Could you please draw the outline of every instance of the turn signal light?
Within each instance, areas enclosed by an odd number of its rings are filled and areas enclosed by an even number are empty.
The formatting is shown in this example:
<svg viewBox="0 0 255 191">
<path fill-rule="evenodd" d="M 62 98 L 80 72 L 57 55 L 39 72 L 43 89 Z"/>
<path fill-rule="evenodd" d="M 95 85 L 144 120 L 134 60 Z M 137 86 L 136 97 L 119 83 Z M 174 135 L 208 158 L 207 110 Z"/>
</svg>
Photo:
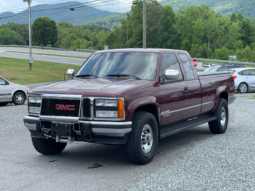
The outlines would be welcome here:
<svg viewBox="0 0 255 191">
<path fill-rule="evenodd" d="M 118 110 L 119 118 L 124 118 L 124 104 L 122 99 L 119 99 L 118 102 Z"/>
<path fill-rule="evenodd" d="M 233 76 L 234 81 L 237 77 L 238 76 Z"/>
</svg>

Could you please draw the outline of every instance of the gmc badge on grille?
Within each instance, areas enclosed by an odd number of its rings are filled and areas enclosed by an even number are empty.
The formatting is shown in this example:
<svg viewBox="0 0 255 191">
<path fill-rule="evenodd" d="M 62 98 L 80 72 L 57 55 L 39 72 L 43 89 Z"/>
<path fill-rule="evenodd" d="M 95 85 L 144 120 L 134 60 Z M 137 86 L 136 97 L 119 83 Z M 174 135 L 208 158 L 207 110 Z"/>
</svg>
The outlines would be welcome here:
<svg viewBox="0 0 255 191">
<path fill-rule="evenodd" d="M 56 104 L 56 110 L 63 110 L 74 111 L 75 109 L 75 105 L 64 105 Z"/>
</svg>

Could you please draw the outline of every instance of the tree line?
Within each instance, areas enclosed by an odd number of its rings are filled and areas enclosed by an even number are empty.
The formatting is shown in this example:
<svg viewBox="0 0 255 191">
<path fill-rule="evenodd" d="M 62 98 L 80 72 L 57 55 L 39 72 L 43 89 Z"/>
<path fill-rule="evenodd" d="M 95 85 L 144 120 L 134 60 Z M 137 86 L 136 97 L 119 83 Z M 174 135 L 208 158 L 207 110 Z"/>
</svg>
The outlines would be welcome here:
<svg viewBox="0 0 255 191">
<path fill-rule="evenodd" d="M 227 60 L 229 54 L 236 54 L 239 61 L 246 61 L 255 62 L 255 18 L 246 18 L 240 13 L 238 14 L 234 13 L 229 17 L 220 15 L 205 5 L 199 6 L 182 7 L 175 13 L 171 5 L 162 6 L 157 0 L 147 0 L 147 28 L 147 48 L 156 48 L 179 49 L 186 50 L 190 53 L 192 57 L 218 59 Z M 100 50 L 104 48 L 104 45 L 108 45 L 110 49 L 117 48 L 142 48 L 143 32 L 142 24 L 143 14 L 143 4 L 142 0 L 136 0 L 136 3 L 132 5 L 131 11 L 126 14 L 126 19 L 120 19 L 120 26 L 115 26 L 111 32 L 108 28 L 93 26 L 75 26 L 64 21 L 57 24 L 52 20 L 46 17 L 36 19 L 32 28 L 34 45 L 48 45 L 50 40 L 52 46 L 75 50 L 76 48 Z M 10 23 L 0 26 L 0 43 L 5 44 L 28 44 L 28 29 L 27 25 L 21 25 L 14 23 Z"/>
</svg>

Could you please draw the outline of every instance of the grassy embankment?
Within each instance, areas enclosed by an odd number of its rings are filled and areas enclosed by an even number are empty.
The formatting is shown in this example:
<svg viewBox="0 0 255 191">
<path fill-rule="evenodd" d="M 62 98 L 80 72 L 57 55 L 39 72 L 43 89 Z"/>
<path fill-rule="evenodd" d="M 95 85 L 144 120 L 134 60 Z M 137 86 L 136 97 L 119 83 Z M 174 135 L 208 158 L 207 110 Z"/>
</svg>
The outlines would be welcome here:
<svg viewBox="0 0 255 191">
<path fill-rule="evenodd" d="M 19 59 L 9 58 L 0 57 L 0 76 L 1 76 L 10 81 L 19 84 L 28 84 L 44 82 L 55 81 L 59 81 L 64 79 L 64 73 L 66 73 L 67 69 L 73 68 L 76 72 L 78 70 L 79 66 L 63 64 L 49 62 L 39 61 L 35 61 L 33 65 L 32 66 L 32 71 L 29 70 L 29 67 L 28 60 L 23 59 Z M 68 79 L 67 75 L 65 79 Z"/>
</svg>

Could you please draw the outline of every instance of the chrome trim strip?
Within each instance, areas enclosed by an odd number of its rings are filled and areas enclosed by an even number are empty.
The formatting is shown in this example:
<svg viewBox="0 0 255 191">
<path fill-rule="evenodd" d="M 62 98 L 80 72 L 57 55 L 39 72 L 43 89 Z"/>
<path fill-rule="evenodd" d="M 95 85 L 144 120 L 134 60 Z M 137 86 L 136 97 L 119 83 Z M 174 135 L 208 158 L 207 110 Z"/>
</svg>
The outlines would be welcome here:
<svg viewBox="0 0 255 191">
<path fill-rule="evenodd" d="M 132 128 L 118 129 L 102 128 L 92 128 L 93 133 L 104 135 L 108 136 L 121 137 L 125 135 L 127 133 L 131 132 Z"/>
<path fill-rule="evenodd" d="M 57 116 L 40 116 L 40 120 L 45 121 L 49 121 L 56 122 L 54 121 L 59 122 L 77 122 L 78 124 L 79 118 L 77 117 L 73 117 Z"/>
<path fill-rule="evenodd" d="M 173 113 L 181 111 L 188 109 L 191 109 L 192 108 L 201 106 L 206 105 L 214 102 L 207 102 L 202 104 L 196 105 L 189 107 L 184 108 L 172 111 L 171 111 L 167 113 L 160 114 L 160 115 L 164 115 Z"/>
<path fill-rule="evenodd" d="M 113 125 L 111 126 L 118 125 L 132 125 L 132 124 L 131 120 L 130 122 L 104 122 L 90 121 L 79 121 L 79 123 L 89 124 L 96 125 Z"/>
<path fill-rule="evenodd" d="M 209 104 L 214 102 L 207 102 L 202 104 L 203 105 Z"/>
<path fill-rule="evenodd" d="M 169 112 L 172 113 L 173 113 L 181 111 L 188 109 L 198 107 L 202 105 L 200 104 L 198 105 L 197 105 L 185 108 L 173 111 Z M 164 115 L 165 115 L 165 114 L 164 113 Z"/>
<path fill-rule="evenodd" d="M 67 99 L 76 100 L 80 100 L 82 96 L 83 95 L 73 95 L 59 94 L 45 94 L 44 93 L 43 98 L 60 99 Z"/>
</svg>

